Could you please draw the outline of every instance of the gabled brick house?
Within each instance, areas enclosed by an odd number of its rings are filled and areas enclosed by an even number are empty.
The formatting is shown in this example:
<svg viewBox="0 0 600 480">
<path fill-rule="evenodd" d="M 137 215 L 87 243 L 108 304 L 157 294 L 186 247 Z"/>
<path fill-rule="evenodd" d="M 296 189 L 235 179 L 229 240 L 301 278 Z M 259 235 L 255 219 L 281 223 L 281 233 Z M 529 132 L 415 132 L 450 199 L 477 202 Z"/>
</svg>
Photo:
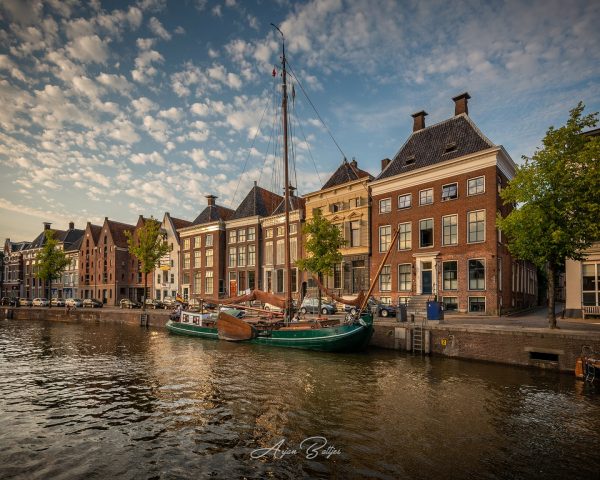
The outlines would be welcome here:
<svg viewBox="0 0 600 480">
<path fill-rule="evenodd" d="M 234 214 L 233 210 L 216 204 L 216 195 L 207 195 L 207 206 L 189 226 L 177 230 L 180 236 L 181 246 L 180 280 L 181 292 L 185 299 L 207 299 L 215 300 L 225 294 L 225 269 L 226 241 L 225 222 Z"/>
<path fill-rule="evenodd" d="M 25 296 L 23 253 L 31 243 L 26 241 L 20 242 L 12 242 L 8 237 L 5 241 L 3 250 L 4 254 L 4 274 L 1 297 L 21 297 Z"/>
<path fill-rule="evenodd" d="M 262 290 L 278 294 L 283 294 L 286 285 L 285 258 L 285 201 L 282 199 L 272 215 L 260 219 L 262 232 L 261 247 L 262 253 L 261 264 Z M 306 279 L 303 272 L 299 272 L 295 264 L 296 259 L 303 257 L 302 229 L 305 221 L 305 200 L 295 195 L 292 187 L 290 187 L 289 208 L 289 239 L 291 266 L 292 297 L 298 299 L 306 292 Z"/>
<path fill-rule="evenodd" d="M 262 238 L 261 219 L 272 215 L 276 208 L 284 200 L 281 196 L 258 186 L 256 183 L 226 223 L 227 251 L 227 287 L 229 296 L 234 296 L 247 290 L 262 289 L 261 267 L 262 255 L 261 242 Z"/>
<path fill-rule="evenodd" d="M 399 236 L 377 282 L 374 292 L 382 301 L 395 303 L 416 296 L 436 297 L 444 303 L 447 310 L 493 314 L 512 308 L 535 304 L 537 290 L 535 268 L 524 262 L 516 262 L 509 254 L 504 240 L 496 229 L 496 212 L 508 213 L 498 193 L 515 174 L 515 164 L 502 146 L 496 145 L 483 135 L 468 115 L 468 92 L 454 98 L 455 116 L 426 128 L 424 111 L 413 114 L 413 132 L 391 161 L 386 159 L 382 163 L 382 171 L 370 185 L 372 193 L 371 279 L 375 276 L 396 229 L 400 229 Z"/>
<path fill-rule="evenodd" d="M 347 295 L 357 294 L 361 290 L 368 290 L 369 286 L 370 232 L 370 208 L 368 182 L 374 178 L 367 172 L 358 168 L 358 163 L 354 159 L 349 163 L 345 159 L 320 190 L 302 196 L 306 202 L 306 222 L 310 221 L 316 209 L 320 210 L 323 216 L 339 228 L 346 242 L 346 246 L 340 250 L 343 257 L 342 262 L 334 267 L 333 275 L 325 279 L 325 285 L 340 294 Z"/>
<path fill-rule="evenodd" d="M 165 212 L 161 227 L 170 250 L 161 259 L 160 265 L 155 269 L 153 277 L 154 281 L 153 289 L 154 293 L 153 298 L 162 300 L 166 297 L 176 297 L 177 293 L 180 293 L 180 256 L 181 252 L 180 237 L 177 230 L 193 225 L 191 221 L 176 218 L 171 216 L 169 212 Z"/>
</svg>

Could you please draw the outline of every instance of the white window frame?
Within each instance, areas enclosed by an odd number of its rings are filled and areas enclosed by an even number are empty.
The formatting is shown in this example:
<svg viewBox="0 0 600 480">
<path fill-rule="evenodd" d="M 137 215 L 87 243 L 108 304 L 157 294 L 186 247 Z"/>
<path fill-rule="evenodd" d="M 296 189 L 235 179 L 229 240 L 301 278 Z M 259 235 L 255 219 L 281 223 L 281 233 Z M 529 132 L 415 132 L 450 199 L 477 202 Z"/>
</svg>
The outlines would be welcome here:
<svg viewBox="0 0 600 480">
<path fill-rule="evenodd" d="M 379 213 L 381 214 L 390 213 L 392 209 L 391 206 L 391 197 L 386 197 L 388 198 L 380 199 L 379 202 Z M 384 202 L 388 203 L 388 206 L 386 210 L 384 210 L 382 209 Z"/>
<path fill-rule="evenodd" d="M 474 258 L 468 258 L 467 261 L 467 290 L 475 292 L 483 292 L 487 290 L 487 267 L 486 258 L 476 257 Z M 483 283 L 484 285 L 482 289 L 472 289 L 470 281 L 470 274 L 469 261 L 482 261 L 484 268 L 484 274 Z"/>
<path fill-rule="evenodd" d="M 400 209 L 407 209 L 412 207 L 412 193 L 408 193 L 404 194 L 398 195 L 397 204 L 397 208 Z M 408 197 L 409 201 L 408 200 L 408 205 L 404 206 L 401 206 L 400 203 L 400 199 L 407 197 Z"/>
<path fill-rule="evenodd" d="M 398 251 L 404 251 L 411 250 L 412 248 L 412 222 L 404 222 L 398 225 L 399 232 L 398 239 Z M 401 237 L 404 233 L 400 231 L 400 227 L 403 225 L 408 225 L 410 229 L 409 232 L 409 238 L 408 240 L 409 246 L 404 248 L 401 247 Z"/>
<path fill-rule="evenodd" d="M 442 246 L 454 246 L 458 245 L 459 239 L 458 217 L 458 214 L 449 214 L 451 215 L 446 215 L 442 216 Z M 456 232 L 456 241 L 453 243 L 446 243 L 445 240 L 445 227 L 444 220 L 447 218 L 451 218 L 454 217 L 456 218 L 455 230 Z"/>
<path fill-rule="evenodd" d="M 419 248 L 433 248 L 435 245 L 435 225 L 434 218 L 430 217 L 430 218 L 419 219 Z M 421 243 L 421 222 L 426 221 L 431 219 L 432 223 L 432 244 L 427 246 L 422 246 Z"/>
<path fill-rule="evenodd" d="M 398 272 L 397 270 L 398 278 L 398 291 L 401 292 L 408 292 L 412 291 L 412 264 L 410 263 L 403 263 L 398 265 Z M 402 284 L 400 276 L 401 272 L 400 273 L 400 268 L 409 265 L 409 269 L 408 273 L 409 277 L 408 284 L 408 288 L 402 288 Z"/>
<path fill-rule="evenodd" d="M 480 195 L 485 193 L 486 189 L 485 174 L 481 176 L 473 177 L 468 179 L 467 182 L 467 196 L 471 196 Z M 480 179 L 481 177 L 483 180 L 483 191 L 474 193 L 470 193 L 469 182 L 472 181 Z"/>
<path fill-rule="evenodd" d="M 392 290 L 392 272 L 391 265 L 389 264 L 383 266 L 381 273 L 379 277 L 379 291 L 382 292 L 391 292 Z M 389 289 L 383 289 L 382 287 L 383 269 L 385 268 L 389 268 Z"/>
<path fill-rule="evenodd" d="M 442 188 L 441 195 L 441 201 L 445 201 L 444 202 L 458 199 L 459 197 L 459 186 L 458 182 L 452 182 L 441 186 L 443 187 Z M 457 186 L 456 187 L 456 195 L 457 196 L 453 197 L 444 198 L 444 188 L 452 186 L 453 185 Z"/>
<path fill-rule="evenodd" d="M 473 296 L 468 296 L 468 300 L 467 309 L 468 313 L 483 313 L 483 314 L 487 313 L 487 300 L 485 295 L 471 295 Z M 476 312 L 472 312 L 471 309 L 471 299 L 475 299 L 473 298 L 483 298 L 484 302 L 484 308 L 483 312 L 480 311 Z"/>
<path fill-rule="evenodd" d="M 423 189 L 419 191 L 419 205 L 421 206 L 430 205 L 434 203 L 434 191 L 433 186 L 429 188 Z M 427 192 L 430 191 L 431 195 L 430 194 L 431 201 L 429 202 L 423 202 L 422 199 L 422 194 L 423 192 Z"/>
<path fill-rule="evenodd" d="M 380 253 L 384 253 L 388 251 L 390 247 L 389 242 L 388 244 L 388 249 L 384 250 L 382 250 L 382 241 L 381 243 L 382 235 L 382 229 L 385 228 L 389 228 L 389 241 L 390 243 L 392 238 L 391 231 L 391 225 L 380 225 L 378 231 L 379 234 L 378 239 L 378 245 L 379 251 Z"/>
<path fill-rule="evenodd" d="M 487 217 L 485 209 L 481 209 L 477 210 L 467 211 L 467 243 L 471 244 L 480 243 L 485 243 L 486 239 Z M 476 213 L 483 212 L 484 216 L 483 221 L 483 240 L 476 240 L 472 241 L 470 237 L 470 223 L 471 225 L 470 216 L 473 213 L 478 214 Z"/>
</svg>

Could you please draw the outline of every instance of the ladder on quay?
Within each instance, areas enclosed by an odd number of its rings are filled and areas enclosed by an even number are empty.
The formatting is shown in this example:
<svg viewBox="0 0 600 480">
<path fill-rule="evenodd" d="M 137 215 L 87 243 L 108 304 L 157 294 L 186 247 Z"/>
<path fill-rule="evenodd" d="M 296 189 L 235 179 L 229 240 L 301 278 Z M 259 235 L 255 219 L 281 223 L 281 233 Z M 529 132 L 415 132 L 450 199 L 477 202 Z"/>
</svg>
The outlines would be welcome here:
<svg viewBox="0 0 600 480">
<path fill-rule="evenodd" d="M 412 349 L 413 353 L 419 353 L 422 355 L 424 352 L 424 333 L 423 324 L 415 324 L 413 330 L 413 342 Z"/>
</svg>

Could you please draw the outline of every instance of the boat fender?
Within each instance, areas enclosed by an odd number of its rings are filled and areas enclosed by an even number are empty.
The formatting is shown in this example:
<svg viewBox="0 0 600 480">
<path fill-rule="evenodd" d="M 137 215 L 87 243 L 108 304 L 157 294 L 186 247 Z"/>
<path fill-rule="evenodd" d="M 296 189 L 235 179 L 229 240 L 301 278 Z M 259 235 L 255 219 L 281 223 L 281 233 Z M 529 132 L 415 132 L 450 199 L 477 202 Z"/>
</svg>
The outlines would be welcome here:
<svg viewBox="0 0 600 480">
<path fill-rule="evenodd" d="M 358 321 L 358 323 L 364 327 L 367 327 L 367 323 L 361 318 L 359 318 Z"/>
</svg>

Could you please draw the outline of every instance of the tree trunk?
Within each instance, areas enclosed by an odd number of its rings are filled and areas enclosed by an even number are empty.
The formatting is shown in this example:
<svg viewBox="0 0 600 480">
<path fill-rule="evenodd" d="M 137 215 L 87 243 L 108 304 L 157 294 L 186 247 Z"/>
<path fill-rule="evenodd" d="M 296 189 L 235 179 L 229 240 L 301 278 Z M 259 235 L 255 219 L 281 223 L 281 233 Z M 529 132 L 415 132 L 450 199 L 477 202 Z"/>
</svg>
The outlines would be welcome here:
<svg viewBox="0 0 600 480">
<path fill-rule="evenodd" d="M 551 330 L 557 328 L 556 318 L 555 311 L 555 266 L 550 263 L 547 268 L 548 276 L 548 317 L 548 326 Z"/>
<path fill-rule="evenodd" d="M 321 316 L 322 298 L 322 293 L 320 287 L 318 290 L 318 310 L 317 315 Z M 323 283 L 323 276 L 321 272 L 319 272 L 318 275 L 319 281 L 322 286 Z"/>
<path fill-rule="evenodd" d="M 145 311 L 146 309 L 147 288 L 147 273 L 144 273 L 144 286 L 143 303 L 142 310 Z"/>
<path fill-rule="evenodd" d="M 51 280 L 47 282 L 46 283 L 47 287 L 46 289 L 47 293 L 47 297 L 46 297 L 49 303 L 48 304 L 48 308 L 51 308 Z"/>
</svg>

